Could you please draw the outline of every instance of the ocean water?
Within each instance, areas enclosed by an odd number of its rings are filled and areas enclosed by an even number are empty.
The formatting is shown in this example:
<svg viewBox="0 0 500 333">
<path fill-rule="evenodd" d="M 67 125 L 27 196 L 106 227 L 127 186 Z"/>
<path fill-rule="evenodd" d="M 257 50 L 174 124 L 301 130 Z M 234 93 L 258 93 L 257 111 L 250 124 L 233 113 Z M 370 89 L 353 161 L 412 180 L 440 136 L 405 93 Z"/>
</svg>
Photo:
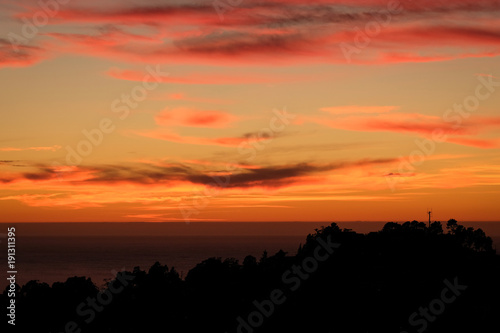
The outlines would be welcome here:
<svg viewBox="0 0 500 333">
<path fill-rule="evenodd" d="M 265 249 L 271 255 L 282 249 L 294 255 L 299 245 L 305 238 L 296 236 L 141 236 L 137 237 L 127 236 L 80 236 L 58 237 L 20 237 L 17 242 L 17 282 L 22 285 L 31 280 L 37 280 L 51 284 L 57 281 L 65 281 L 68 277 L 77 276 L 84 276 L 91 277 L 93 282 L 98 286 L 102 285 L 105 279 L 109 279 L 113 277 L 112 271 L 131 270 L 137 266 L 146 271 L 157 261 L 170 268 L 174 267 L 184 278 L 190 269 L 203 260 L 212 257 L 234 257 L 242 262 L 245 256 L 250 255 L 260 258 Z M 5 260 L 0 261 L 1 268 L 6 266 Z"/>
<path fill-rule="evenodd" d="M 8 224 L 0 224 L 0 233 L 6 234 L 7 227 L 16 226 L 16 247 L 17 283 L 22 285 L 31 280 L 37 280 L 51 284 L 57 281 L 65 281 L 69 276 L 89 276 L 96 285 L 101 286 L 112 277 L 114 272 L 124 269 L 131 270 L 136 266 L 146 270 L 157 261 L 169 267 L 174 267 L 183 277 L 198 263 L 210 257 L 235 258 L 242 261 L 247 254 L 260 258 L 265 249 L 270 256 L 281 249 L 292 255 L 296 253 L 299 245 L 304 243 L 308 233 L 313 233 L 314 229 L 330 223 L 280 223 L 203 223 L 187 225 L 183 223 L 116 223 L 98 224 L 94 223 Z M 464 225 L 483 228 L 488 235 L 493 238 L 496 247 L 500 252 L 500 223 L 492 222 L 464 223 Z M 344 228 L 350 228 L 358 232 L 367 232 L 380 230 L 384 223 L 372 222 L 347 222 L 338 224 Z M 0 262 L 1 274 L 7 274 L 6 238 L 2 238 Z M 0 285 L 2 289 L 8 284 L 4 277 Z"/>
</svg>

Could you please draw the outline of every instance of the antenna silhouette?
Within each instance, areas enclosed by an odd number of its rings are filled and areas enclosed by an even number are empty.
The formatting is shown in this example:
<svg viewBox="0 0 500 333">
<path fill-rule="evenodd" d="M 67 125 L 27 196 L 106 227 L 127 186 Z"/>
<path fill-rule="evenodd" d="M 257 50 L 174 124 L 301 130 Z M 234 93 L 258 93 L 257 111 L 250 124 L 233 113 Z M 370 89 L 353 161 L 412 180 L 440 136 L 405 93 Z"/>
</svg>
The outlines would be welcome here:
<svg viewBox="0 0 500 333">
<path fill-rule="evenodd" d="M 428 220 L 428 227 L 430 228 L 431 223 L 431 219 L 432 209 L 430 211 L 428 208 L 427 213 L 429 217 Z"/>
</svg>

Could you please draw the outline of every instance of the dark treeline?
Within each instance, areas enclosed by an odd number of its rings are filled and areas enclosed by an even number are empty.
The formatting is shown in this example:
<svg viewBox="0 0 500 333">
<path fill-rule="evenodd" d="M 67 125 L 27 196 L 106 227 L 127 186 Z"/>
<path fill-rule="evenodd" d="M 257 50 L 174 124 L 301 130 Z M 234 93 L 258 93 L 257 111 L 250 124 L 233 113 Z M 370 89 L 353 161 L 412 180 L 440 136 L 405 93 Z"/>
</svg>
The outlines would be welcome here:
<svg viewBox="0 0 500 333">
<path fill-rule="evenodd" d="M 271 256 L 264 252 L 260 259 L 249 255 L 240 263 L 234 259 L 209 258 L 190 270 L 184 279 L 173 269 L 155 262 L 146 272 L 137 267 L 131 272 L 121 272 L 101 290 L 87 277 L 74 277 L 52 285 L 31 281 L 16 290 L 16 324 L 15 328 L 4 319 L 2 325 L 9 331 L 44 333 L 49 332 L 246 332 L 409 332 L 500 332 L 500 258 L 492 248 L 492 240 L 480 229 L 466 228 L 451 219 L 444 227 L 438 221 L 428 226 L 423 222 L 388 223 L 378 232 L 363 234 L 340 228 L 334 223 L 309 235 L 294 256 L 281 251 Z M 1 305 L 8 306 L 7 289 L 1 296 Z"/>
</svg>

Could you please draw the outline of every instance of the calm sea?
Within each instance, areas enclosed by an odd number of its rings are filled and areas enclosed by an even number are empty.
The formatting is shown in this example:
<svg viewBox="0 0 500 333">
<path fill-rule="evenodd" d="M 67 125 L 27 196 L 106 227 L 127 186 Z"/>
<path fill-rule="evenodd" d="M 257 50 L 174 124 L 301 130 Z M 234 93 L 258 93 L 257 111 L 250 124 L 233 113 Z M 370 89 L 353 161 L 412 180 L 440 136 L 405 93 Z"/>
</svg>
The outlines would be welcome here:
<svg viewBox="0 0 500 333">
<path fill-rule="evenodd" d="M 235 258 L 242 261 L 246 255 L 253 255 L 259 259 L 265 249 L 271 255 L 282 249 L 290 254 L 294 254 L 301 243 L 303 244 L 308 233 L 313 233 L 315 228 L 328 223 L 277 222 L 269 223 L 206 223 L 187 224 L 182 223 L 80 223 L 0 224 L 0 233 L 6 234 L 7 227 L 16 226 L 16 249 L 17 283 L 21 285 L 32 279 L 51 284 L 57 281 L 64 281 L 71 276 L 88 276 L 100 287 L 106 280 L 114 277 L 112 272 L 124 269 L 131 270 L 137 266 L 146 271 L 156 261 L 174 268 L 184 277 L 191 268 L 201 261 L 210 257 Z M 496 248 L 500 250 L 500 223 L 494 222 L 470 223 L 464 225 L 483 228 L 494 240 Z M 384 223 L 372 222 L 345 222 L 338 225 L 360 232 L 378 231 Z M 7 270 L 6 253 L 6 238 L 0 238 L 3 255 L 0 256 L 1 275 L 5 275 Z M 7 284 L 5 277 L 0 285 L 3 289 Z"/>
</svg>

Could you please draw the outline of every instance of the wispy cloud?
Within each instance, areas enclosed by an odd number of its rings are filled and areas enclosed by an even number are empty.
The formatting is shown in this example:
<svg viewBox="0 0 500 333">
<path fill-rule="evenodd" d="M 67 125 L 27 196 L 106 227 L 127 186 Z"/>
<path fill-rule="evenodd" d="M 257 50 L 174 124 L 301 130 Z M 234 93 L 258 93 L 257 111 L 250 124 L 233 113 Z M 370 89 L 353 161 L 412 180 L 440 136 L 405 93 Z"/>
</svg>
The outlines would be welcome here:
<svg viewBox="0 0 500 333">
<path fill-rule="evenodd" d="M 500 140 L 498 139 L 483 139 L 465 138 L 451 137 L 453 138 L 449 138 L 445 141 L 457 144 L 467 146 L 485 149 L 489 149 L 500 148 Z"/>
<path fill-rule="evenodd" d="M 259 133 L 246 133 L 238 137 L 197 137 L 182 135 L 170 130 L 150 130 L 146 131 L 133 131 L 134 134 L 146 137 L 178 143 L 198 145 L 210 145 L 226 147 L 237 147 L 244 143 L 258 142 L 268 140 L 268 138 L 257 135 Z"/>
<path fill-rule="evenodd" d="M 345 63 L 344 55 L 338 47 L 340 43 L 353 43 L 358 31 L 353 27 L 363 27 L 378 16 L 380 11 L 387 7 L 387 1 L 373 0 L 347 4 L 343 1 L 317 1 L 313 4 L 304 0 L 283 1 L 275 0 L 264 2 L 247 2 L 234 9 L 220 20 L 211 3 L 197 4 L 116 5 L 103 8 L 66 6 L 48 23 L 53 26 L 62 25 L 75 27 L 80 33 L 49 32 L 43 35 L 54 39 L 50 49 L 55 53 L 75 53 L 123 60 L 132 63 L 195 63 L 225 65 L 267 64 L 330 63 Z M 403 10 L 392 18 L 391 23 L 380 32 L 354 61 L 369 64 L 408 62 L 442 61 L 472 57 L 487 57 L 500 55 L 498 48 L 500 36 L 495 26 L 500 8 L 496 0 L 435 2 L 427 1 L 401 2 Z M 4 65 L 29 64 L 41 59 L 38 55 L 28 55 L 27 48 L 23 60 L 4 50 Z M 19 12 L 10 14 L 17 19 L 32 17 L 36 8 L 24 8 Z M 169 78 L 174 82 L 189 82 L 189 79 Z M 83 26 L 93 28 L 94 32 L 78 28 Z M 428 20 L 422 20 L 423 14 Z"/>
<path fill-rule="evenodd" d="M 184 101 L 200 103 L 209 104 L 231 104 L 235 101 L 223 99 L 209 98 L 193 97 L 181 92 L 177 92 L 179 93 L 172 93 L 165 96 L 164 98 L 169 100 L 178 101 Z"/>
<path fill-rule="evenodd" d="M 240 119 L 239 118 L 227 112 L 216 110 L 201 110 L 192 108 L 180 107 L 178 108 L 173 108 L 167 109 L 159 113 L 155 116 L 155 120 L 158 125 L 166 127 L 175 126 L 195 127 L 216 128 L 225 128 L 230 126 Z"/>
<path fill-rule="evenodd" d="M 17 41 L 16 44 L 17 51 L 13 48 L 12 43 L 8 39 L 0 38 L 0 67 L 21 67 L 30 66 L 35 64 L 43 60 L 47 57 L 47 53 L 43 46 L 18 45 Z"/>
<path fill-rule="evenodd" d="M 57 145 L 53 145 L 55 146 L 43 147 L 28 147 L 24 148 L 12 147 L 8 147 L 0 148 L 0 151 L 10 152 L 11 151 L 26 151 L 30 150 L 37 151 L 55 151 L 61 149 L 61 146 Z"/>
<path fill-rule="evenodd" d="M 494 148 L 498 147 L 498 140 L 479 138 L 477 136 L 500 128 L 500 117 L 492 117 L 476 116 L 470 119 L 458 126 L 453 122 L 448 122 L 442 117 L 417 113 L 413 113 L 393 112 L 398 110 L 398 107 L 390 106 L 343 106 L 345 107 L 322 108 L 321 110 L 331 114 L 327 116 L 320 115 L 316 116 L 301 117 L 300 122 L 310 122 L 336 129 L 371 132 L 388 132 L 408 134 L 415 134 L 421 136 L 432 136 L 437 129 L 447 136 L 446 142 L 452 143 L 480 148 Z"/>
<path fill-rule="evenodd" d="M 368 106 L 350 105 L 345 106 L 325 107 L 319 110 L 324 111 L 334 115 L 357 114 L 373 114 L 388 113 L 399 109 L 399 106 Z"/>
<path fill-rule="evenodd" d="M 90 184 L 108 184 L 125 183 L 146 185 L 151 184 L 156 184 L 164 186 L 178 186 L 181 182 L 202 185 L 207 185 L 213 183 L 213 177 L 221 175 L 229 176 L 230 180 L 226 188 L 238 188 L 261 187 L 269 188 L 290 186 L 296 181 L 305 177 L 320 173 L 382 165 L 396 162 L 398 159 L 363 159 L 355 161 L 346 161 L 322 164 L 304 163 L 270 166 L 259 166 L 247 165 L 243 163 L 239 164 L 239 168 L 234 171 L 221 173 L 219 165 L 212 170 L 199 169 L 197 164 L 188 165 L 184 164 L 145 164 L 86 166 L 74 167 L 70 169 L 61 170 L 56 167 L 38 166 L 35 171 L 9 176 L 17 177 L 16 181 L 53 181 L 58 179 L 58 173 L 64 174 L 65 184 L 79 185 Z"/>
</svg>

